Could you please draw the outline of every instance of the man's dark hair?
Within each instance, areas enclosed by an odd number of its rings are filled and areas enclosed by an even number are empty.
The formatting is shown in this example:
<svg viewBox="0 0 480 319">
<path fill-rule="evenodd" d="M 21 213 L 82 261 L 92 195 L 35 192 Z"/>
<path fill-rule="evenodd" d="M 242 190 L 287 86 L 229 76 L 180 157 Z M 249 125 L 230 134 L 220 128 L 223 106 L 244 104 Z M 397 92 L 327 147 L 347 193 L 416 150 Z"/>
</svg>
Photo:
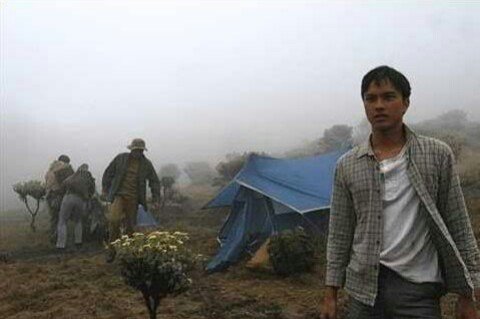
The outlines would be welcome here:
<svg viewBox="0 0 480 319">
<path fill-rule="evenodd" d="M 369 86 L 372 82 L 376 84 L 380 84 L 384 81 L 389 81 L 395 89 L 399 91 L 404 99 L 408 99 L 411 93 L 411 89 L 410 84 L 408 80 L 403 74 L 396 70 L 388 66 L 380 66 L 375 68 L 370 71 L 363 77 L 361 87 L 361 95 L 362 99 Z"/>
<path fill-rule="evenodd" d="M 70 164 L 70 158 L 66 155 L 60 155 L 58 159 L 58 160 L 68 164 L 69 162 Z"/>
</svg>

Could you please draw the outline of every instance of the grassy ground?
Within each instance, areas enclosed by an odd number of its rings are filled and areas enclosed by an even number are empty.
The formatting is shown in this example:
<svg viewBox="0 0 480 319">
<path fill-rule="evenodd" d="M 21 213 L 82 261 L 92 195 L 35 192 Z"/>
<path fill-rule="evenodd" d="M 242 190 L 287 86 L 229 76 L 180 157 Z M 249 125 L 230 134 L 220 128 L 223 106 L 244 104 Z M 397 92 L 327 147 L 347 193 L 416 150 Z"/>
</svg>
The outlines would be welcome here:
<svg viewBox="0 0 480 319">
<path fill-rule="evenodd" d="M 32 233 L 25 212 L 5 212 L 0 215 L 0 252 L 8 253 L 0 263 L 0 313 L 2 318 L 149 318 L 139 293 L 123 283 L 116 264 L 105 264 L 102 248 L 94 245 L 88 245 L 79 251 L 73 250 L 59 255 L 49 243 L 46 231 L 48 223 L 46 213 L 40 214 L 37 233 Z M 251 272 L 241 263 L 225 272 L 207 275 L 199 269 L 193 274 L 194 284 L 188 292 L 175 298 L 166 298 L 160 306 L 159 318 L 226 319 L 255 318 L 275 319 L 319 318 L 318 306 L 322 296 L 323 266 L 319 265 L 314 273 L 290 278 L 279 278 L 269 272 Z M 193 250 L 208 257 L 213 255 L 217 249 L 216 233 L 226 215 L 226 210 L 204 211 L 197 210 L 208 198 L 212 190 L 204 191 L 194 188 L 188 190 L 193 198 L 201 198 L 190 205 L 190 210 L 172 209 L 160 217 L 161 229 L 188 231 L 192 238 L 190 245 Z M 452 318 L 454 298 L 450 296 L 443 299 L 444 318 Z M 341 304 L 345 304 L 345 296 L 341 295 Z M 478 202 L 471 203 L 480 210 Z"/>
</svg>

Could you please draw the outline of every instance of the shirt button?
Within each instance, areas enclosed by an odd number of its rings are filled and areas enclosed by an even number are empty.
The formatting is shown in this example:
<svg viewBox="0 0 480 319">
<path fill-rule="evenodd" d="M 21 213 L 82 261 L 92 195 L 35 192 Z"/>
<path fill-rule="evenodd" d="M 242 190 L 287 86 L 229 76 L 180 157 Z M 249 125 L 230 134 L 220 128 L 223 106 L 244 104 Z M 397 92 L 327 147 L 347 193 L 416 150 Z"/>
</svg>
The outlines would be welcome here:
<svg viewBox="0 0 480 319">
<path fill-rule="evenodd" d="M 379 239 L 378 241 L 377 239 L 376 244 L 379 245 L 380 243 Z"/>
<path fill-rule="evenodd" d="M 378 268 L 378 266 L 376 265 L 374 265 L 374 269 L 377 270 Z"/>
<path fill-rule="evenodd" d="M 379 215 L 377 216 L 379 220 L 381 219 L 381 215 Z"/>
</svg>

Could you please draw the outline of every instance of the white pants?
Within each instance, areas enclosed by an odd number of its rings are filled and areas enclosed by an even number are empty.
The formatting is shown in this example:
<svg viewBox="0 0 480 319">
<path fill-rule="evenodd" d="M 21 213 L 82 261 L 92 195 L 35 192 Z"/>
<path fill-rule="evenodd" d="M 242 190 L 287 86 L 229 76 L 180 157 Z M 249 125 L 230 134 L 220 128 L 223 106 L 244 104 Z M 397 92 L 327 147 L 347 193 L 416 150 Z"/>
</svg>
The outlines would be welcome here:
<svg viewBox="0 0 480 319">
<path fill-rule="evenodd" d="M 57 228 L 57 239 L 56 248 L 65 248 L 67 239 L 67 223 L 71 218 L 75 223 L 75 227 L 74 231 L 75 243 L 80 245 L 82 242 L 82 234 L 83 230 L 82 223 L 82 218 L 85 212 L 86 207 L 86 203 L 80 196 L 73 194 L 66 194 L 63 198 L 59 214 L 59 218 Z"/>
</svg>

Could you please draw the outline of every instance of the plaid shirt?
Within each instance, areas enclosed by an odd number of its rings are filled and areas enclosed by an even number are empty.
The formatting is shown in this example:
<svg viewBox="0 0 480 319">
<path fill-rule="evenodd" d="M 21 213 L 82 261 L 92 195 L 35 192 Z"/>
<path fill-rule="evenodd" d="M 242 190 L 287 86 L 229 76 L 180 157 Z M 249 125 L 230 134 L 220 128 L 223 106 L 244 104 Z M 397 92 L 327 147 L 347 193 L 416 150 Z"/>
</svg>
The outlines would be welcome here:
<svg viewBox="0 0 480 319">
<path fill-rule="evenodd" d="M 326 286 L 344 287 L 352 297 L 368 305 L 374 305 L 377 292 L 377 282 L 383 233 L 383 206 L 382 195 L 384 191 L 384 182 L 369 141 L 356 147 L 340 158 L 336 168 L 330 214 L 327 255 Z M 405 126 L 407 140 L 406 153 L 408 163 L 407 174 L 420 199 L 419 213 L 426 217 L 432 240 L 438 252 L 441 271 L 447 291 L 467 295 L 473 293 L 473 288 L 480 288 L 480 256 L 466 208 L 452 152 L 446 144 L 435 139 L 417 135 Z"/>
</svg>

